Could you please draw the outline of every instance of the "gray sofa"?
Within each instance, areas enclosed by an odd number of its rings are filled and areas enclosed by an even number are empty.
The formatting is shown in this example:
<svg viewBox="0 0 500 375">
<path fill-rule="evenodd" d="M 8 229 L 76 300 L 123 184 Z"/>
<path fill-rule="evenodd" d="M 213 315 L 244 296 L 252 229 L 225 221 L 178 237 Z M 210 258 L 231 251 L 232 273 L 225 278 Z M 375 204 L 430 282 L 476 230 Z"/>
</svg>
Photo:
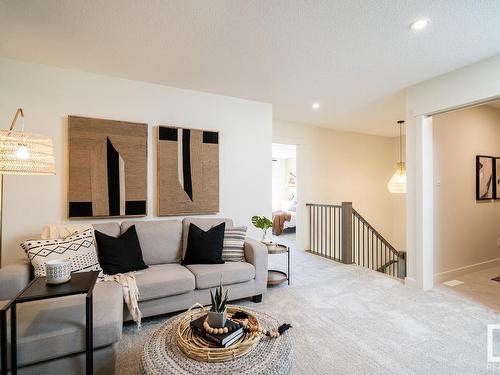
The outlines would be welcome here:
<svg viewBox="0 0 500 375">
<path fill-rule="evenodd" d="M 183 220 L 142 221 L 130 221 L 99 224 L 94 225 L 95 229 L 112 236 L 117 236 L 132 225 L 136 227 L 145 263 L 150 267 L 137 273 L 136 278 L 139 289 L 139 306 L 144 318 L 186 309 L 198 302 L 205 305 L 211 304 L 209 290 L 219 284 L 220 278 L 230 290 L 229 294 L 231 301 L 252 296 L 255 302 L 260 302 L 267 285 L 267 249 L 262 243 L 248 238 L 245 242 L 245 262 L 230 262 L 214 265 L 189 265 L 185 267 L 179 264 L 186 248 L 189 224 L 193 223 L 205 230 L 224 221 L 228 227 L 233 225 L 232 220 L 216 218 L 187 218 Z M 84 309 L 84 296 L 73 296 L 21 304 L 17 308 L 18 326 L 18 362 L 20 374 L 51 374 L 55 373 L 72 374 L 84 373 L 85 366 Z M 98 282 L 94 290 L 94 374 L 114 374 L 117 343 L 121 337 L 123 321 L 132 320 L 124 303 L 121 286 L 113 282 Z M 0 268 L 0 308 L 30 281 L 31 267 L 27 260 Z"/>
</svg>

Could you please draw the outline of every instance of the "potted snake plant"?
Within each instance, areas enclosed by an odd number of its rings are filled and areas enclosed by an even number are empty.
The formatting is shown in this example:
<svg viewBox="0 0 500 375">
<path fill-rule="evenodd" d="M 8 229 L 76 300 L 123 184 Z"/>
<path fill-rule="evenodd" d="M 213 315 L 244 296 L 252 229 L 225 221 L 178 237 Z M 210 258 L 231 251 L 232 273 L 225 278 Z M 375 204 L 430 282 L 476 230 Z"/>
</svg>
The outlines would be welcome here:
<svg viewBox="0 0 500 375">
<path fill-rule="evenodd" d="M 208 313 L 208 322 L 211 327 L 223 328 L 225 325 L 227 317 L 227 309 L 228 293 L 228 289 L 224 288 L 221 280 L 220 284 L 214 291 L 210 290 L 211 299 L 212 305 L 210 310 Z"/>
</svg>

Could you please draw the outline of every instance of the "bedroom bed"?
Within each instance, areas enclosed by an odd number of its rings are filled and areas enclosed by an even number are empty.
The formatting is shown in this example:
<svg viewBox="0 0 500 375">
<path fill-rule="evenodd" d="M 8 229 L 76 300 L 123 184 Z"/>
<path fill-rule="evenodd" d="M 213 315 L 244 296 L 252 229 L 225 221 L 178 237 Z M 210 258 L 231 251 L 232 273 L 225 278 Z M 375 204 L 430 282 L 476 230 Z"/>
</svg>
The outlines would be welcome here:
<svg viewBox="0 0 500 375">
<path fill-rule="evenodd" d="M 285 229 L 294 228 L 296 227 L 296 201 L 290 205 L 289 210 L 281 210 L 273 212 L 273 234 L 279 236 Z"/>
</svg>

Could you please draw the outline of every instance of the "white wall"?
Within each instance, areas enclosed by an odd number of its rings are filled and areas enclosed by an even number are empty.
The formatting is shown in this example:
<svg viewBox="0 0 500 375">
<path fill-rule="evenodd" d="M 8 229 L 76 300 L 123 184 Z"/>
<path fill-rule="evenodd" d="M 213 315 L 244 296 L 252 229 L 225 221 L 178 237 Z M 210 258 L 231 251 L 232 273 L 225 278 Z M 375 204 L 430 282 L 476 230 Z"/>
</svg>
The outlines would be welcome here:
<svg viewBox="0 0 500 375">
<path fill-rule="evenodd" d="M 407 174 L 408 188 L 406 205 L 407 249 L 408 256 L 407 265 L 408 276 L 407 283 L 425 289 L 432 287 L 434 275 L 432 263 L 424 261 L 433 255 L 433 246 L 425 244 L 433 243 L 434 229 L 431 221 L 424 218 L 428 214 L 432 215 L 434 198 L 432 193 L 433 173 L 432 168 L 427 159 L 433 154 L 432 135 L 432 123 L 425 120 L 423 116 L 484 101 L 493 98 L 500 97 L 500 55 L 499 55 L 415 85 L 407 89 L 406 109 L 407 113 L 407 135 L 406 139 L 407 149 Z"/>
<path fill-rule="evenodd" d="M 497 240 L 500 236 L 500 201 L 476 201 L 475 196 L 476 155 L 500 156 L 500 109 L 484 105 L 439 115 L 433 117 L 434 159 L 434 199 L 435 203 L 434 240 L 434 273 L 445 278 L 454 271 L 500 258 L 500 250 L 497 246 Z"/>
<path fill-rule="evenodd" d="M 404 250 L 404 221 L 395 221 L 395 213 L 404 209 L 404 197 L 389 193 L 386 186 L 396 167 L 397 154 L 396 150 L 397 138 L 368 135 L 325 128 L 277 122 L 273 122 L 273 142 L 282 143 L 297 144 L 297 194 L 298 198 L 297 219 L 297 242 L 303 250 L 307 247 L 306 229 L 304 224 L 306 219 L 305 203 L 339 204 L 343 201 L 352 201 L 355 208 L 390 242 L 399 250 Z"/>
<path fill-rule="evenodd" d="M 76 115 L 148 123 L 150 128 L 148 150 L 148 219 L 154 219 L 156 214 L 156 146 L 153 127 L 159 124 L 174 125 L 220 131 L 220 216 L 232 217 L 236 223 L 249 225 L 251 235 L 259 236 L 250 223 L 250 217 L 255 214 L 269 215 L 271 211 L 271 155 L 272 133 L 272 107 L 268 104 L 104 76 L 4 59 L 0 59 L 0 120 L 4 128 L 8 127 L 17 107 L 23 107 L 26 117 L 26 130 L 50 136 L 54 139 L 57 170 L 57 176 L 5 176 L 5 201 L 3 226 L 3 264 L 23 256 L 18 243 L 25 239 L 38 236 L 44 224 L 61 222 L 67 220 L 67 188 L 68 166 L 67 143 L 67 115 Z"/>
</svg>

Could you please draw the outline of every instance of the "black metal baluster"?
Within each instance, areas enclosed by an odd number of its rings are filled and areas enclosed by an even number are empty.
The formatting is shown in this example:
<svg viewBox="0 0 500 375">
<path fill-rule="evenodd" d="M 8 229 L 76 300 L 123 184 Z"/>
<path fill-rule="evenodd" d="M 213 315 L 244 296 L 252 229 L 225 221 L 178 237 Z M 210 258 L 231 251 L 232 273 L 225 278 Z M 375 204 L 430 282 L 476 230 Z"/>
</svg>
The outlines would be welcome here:
<svg viewBox="0 0 500 375">
<path fill-rule="evenodd" d="M 313 244 L 314 252 L 316 253 L 317 248 L 316 245 L 316 240 L 317 242 L 316 235 L 316 212 L 317 208 L 318 207 L 314 206 L 313 213 Z"/>
<path fill-rule="evenodd" d="M 316 235 L 315 233 L 316 239 L 316 250 L 319 255 L 319 232 L 318 234 L 319 228 L 319 224 L 318 226 L 319 220 L 319 211 L 317 206 L 316 209 Z"/>
<path fill-rule="evenodd" d="M 323 255 L 323 218 L 322 220 L 323 212 L 323 208 L 321 205 L 319 208 L 319 250 L 321 255 Z"/>
<path fill-rule="evenodd" d="M 362 262 L 363 260 L 363 266 L 365 266 L 365 257 L 366 253 L 365 234 L 365 226 L 363 221 L 362 224 L 362 233 L 363 251 L 363 257 Z"/>
<path fill-rule="evenodd" d="M 332 257 L 332 246 L 333 242 L 332 241 L 333 235 L 332 230 L 333 222 L 332 215 L 332 211 L 335 209 L 330 208 L 329 215 L 330 224 L 329 227 L 330 234 L 329 239 L 329 244 L 330 250 L 329 255 L 331 259 Z"/>
<path fill-rule="evenodd" d="M 309 251 L 311 251 L 311 226 L 312 228 L 311 221 L 311 206 L 307 206 L 307 218 L 309 221 L 309 231 L 307 234 L 307 242 L 309 245 Z"/>
<path fill-rule="evenodd" d="M 374 244 L 374 234 L 372 230 L 371 232 L 371 239 L 372 255 L 373 258 L 374 249 L 375 251 Z M 376 269 L 376 265 L 371 265 L 373 266 L 372 269 Z"/>
<path fill-rule="evenodd" d="M 381 253 L 379 252 L 378 243 L 378 238 L 375 234 L 376 255 L 377 253 L 377 269 L 379 269 L 381 267 L 382 263 Z"/>
<path fill-rule="evenodd" d="M 338 258 L 341 263 L 343 259 L 342 260 L 341 242 L 342 241 L 341 228 L 342 224 L 341 213 L 342 208 L 339 208 L 338 213 L 339 214 L 338 221 L 338 252 L 339 250 Z"/>
<path fill-rule="evenodd" d="M 311 240 L 311 244 L 310 248 L 311 252 L 314 252 L 314 215 L 314 211 L 315 207 L 313 206 L 311 206 L 311 229 L 310 234 Z"/>
</svg>

